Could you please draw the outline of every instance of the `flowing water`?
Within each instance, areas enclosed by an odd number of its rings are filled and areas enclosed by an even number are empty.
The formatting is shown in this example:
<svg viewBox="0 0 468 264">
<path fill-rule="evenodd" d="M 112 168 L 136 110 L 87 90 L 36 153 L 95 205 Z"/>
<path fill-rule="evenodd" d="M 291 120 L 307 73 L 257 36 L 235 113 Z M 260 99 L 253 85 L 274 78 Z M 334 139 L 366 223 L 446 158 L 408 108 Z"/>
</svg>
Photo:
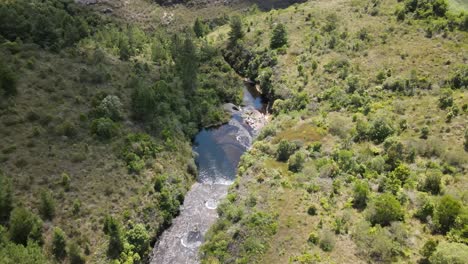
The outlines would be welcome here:
<svg viewBox="0 0 468 264">
<path fill-rule="evenodd" d="M 227 195 L 229 185 L 233 182 L 241 155 L 251 146 L 253 139 L 266 121 L 264 114 L 266 107 L 261 97 L 253 87 L 244 86 L 243 107 L 238 107 L 231 104 L 224 105 L 226 109 L 232 113 L 232 117 L 228 123 L 216 128 L 202 130 L 195 139 L 194 151 L 197 155 L 196 161 L 198 166 L 199 174 L 197 181 L 187 194 L 181 208 L 180 215 L 174 219 L 171 227 L 163 233 L 153 250 L 151 264 L 192 264 L 199 263 L 198 256 L 198 249 L 204 240 L 204 236 L 211 225 L 215 222 L 218 217 L 216 209 L 219 201 Z"/>
</svg>

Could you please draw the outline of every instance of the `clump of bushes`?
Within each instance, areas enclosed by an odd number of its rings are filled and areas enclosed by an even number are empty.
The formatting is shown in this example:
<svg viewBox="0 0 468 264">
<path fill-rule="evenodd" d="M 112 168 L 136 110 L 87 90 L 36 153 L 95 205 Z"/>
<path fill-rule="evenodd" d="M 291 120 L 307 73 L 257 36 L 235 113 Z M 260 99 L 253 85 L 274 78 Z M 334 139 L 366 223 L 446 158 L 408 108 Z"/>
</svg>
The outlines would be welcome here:
<svg viewBox="0 0 468 264">
<path fill-rule="evenodd" d="M 331 252 L 334 248 L 335 244 L 335 238 L 334 233 L 328 230 L 326 230 L 321 233 L 319 241 L 319 245 L 322 250 L 327 252 Z"/>
<path fill-rule="evenodd" d="M 368 200 L 370 192 L 370 188 L 368 183 L 366 182 L 368 181 L 356 181 L 353 188 L 353 205 L 355 208 L 362 209 L 366 207 Z"/>
<path fill-rule="evenodd" d="M 403 220 L 404 216 L 404 212 L 402 207 L 400 203 L 395 196 L 389 193 L 385 193 L 380 195 L 372 200 L 369 206 L 369 210 L 368 219 L 373 225 L 378 224 L 385 226 L 390 225 L 391 222 Z"/>
<path fill-rule="evenodd" d="M 293 172 L 299 172 L 303 169 L 306 155 L 301 151 L 299 151 L 290 156 L 290 157 L 288 160 L 288 169 Z"/>
<path fill-rule="evenodd" d="M 6 96 L 12 96 L 17 94 L 17 78 L 13 71 L 7 67 L 4 63 L 0 61 L 0 95 L 4 94 Z"/>
<path fill-rule="evenodd" d="M 112 119 L 105 117 L 103 118 L 99 118 L 94 120 L 91 125 L 91 133 L 97 136 L 99 139 L 104 140 L 108 140 L 112 138 L 118 134 L 118 126 Z"/>
<path fill-rule="evenodd" d="M 122 119 L 123 117 L 123 105 L 120 100 L 119 97 L 112 95 L 108 95 L 102 100 L 97 109 L 98 113 L 101 117 L 109 118 L 113 120 L 114 121 L 118 121 Z"/>
<path fill-rule="evenodd" d="M 443 234 L 447 233 L 455 224 L 456 220 L 458 216 L 462 210 L 462 206 L 460 201 L 449 195 L 446 195 L 441 198 L 436 207 L 435 220 L 436 225 L 439 232 Z"/>
<path fill-rule="evenodd" d="M 287 161 L 294 152 L 298 149 L 298 145 L 294 142 L 290 142 L 284 139 L 280 141 L 280 142 L 277 149 L 277 160 L 280 161 Z"/>
</svg>

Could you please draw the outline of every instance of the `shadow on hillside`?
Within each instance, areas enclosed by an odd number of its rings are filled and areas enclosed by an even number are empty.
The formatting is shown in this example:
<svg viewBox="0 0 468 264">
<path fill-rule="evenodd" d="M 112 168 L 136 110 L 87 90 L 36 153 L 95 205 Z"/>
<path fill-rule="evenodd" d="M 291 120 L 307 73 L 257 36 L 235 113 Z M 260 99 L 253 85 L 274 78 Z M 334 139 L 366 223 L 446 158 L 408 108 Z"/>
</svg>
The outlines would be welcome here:
<svg viewBox="0 0 468 264">
<path fill-rule="evenodd" d="M 280 9 L 285 8 L 293 4 L 298 3 L 303 3 L 308 1 L 306 0 L 245 0 L 245 2 L 247 2 L 251 4 L 255 4 L 262 10 L 267 11 L 273 9 Z"/>
</svg>

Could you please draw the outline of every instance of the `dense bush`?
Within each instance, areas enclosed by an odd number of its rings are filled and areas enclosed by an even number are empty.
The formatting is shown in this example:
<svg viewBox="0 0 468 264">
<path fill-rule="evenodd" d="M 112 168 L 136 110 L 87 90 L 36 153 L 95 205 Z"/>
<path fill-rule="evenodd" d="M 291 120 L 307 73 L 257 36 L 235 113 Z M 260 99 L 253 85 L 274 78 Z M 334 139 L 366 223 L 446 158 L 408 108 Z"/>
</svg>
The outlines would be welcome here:
<svg viewBox="0 0 468 264">
<path fill-rule="evenodd" d="M 6 66 L 3 61 L 0 61 L 0 97 L 3 93 L 6 96 L 12 96 L 17 94 L 17 78 L 13 71 Z"/>
<path fill-rule="evenodd" d="M 395 196 L 389 193 L 385 193 L 380 195 L 372 200 L 369 209 L 369 218 L 370 222 L 374 225 L 379 224 L 383 226 L 389 225 L 392 221 L 399 221 L 403 220 L 404 216 L 404 212 L 402 207 L 399 201 L 395 197 Z"/>
<path fill-rule="evenodd" d="M 290 156 L 290 157 L 288 160 L 288 169 L 293 172 L 299 172 L 303 169 L 305 160 L 305 155 L 303 152 L 299 151 Z"/>
<path fill-rule="evenodd" d="M 9 220 L 11 211 L 13 210 L 13 190 L 11 181 L 4 176 L 0 170 L 0 224 L 3 224 Z"/>
<path fill-rule="evenodd" d="M 34 243 L 30 243 L 26 246 L 20 244 L 10 243 L 5 243 L 4 245 L 0 245 L 0 259 L 2 263 L 9 264 L 46 264 L 50 263 L 48 258 L 44 255 L 40 246 Z"/>
<path fill-rule="evenodd" d="M 333 250 L 335 245 L 335 237 L 333 233 L 330 231 L 326 230 L 322 232 L 320 236 L 319 243 L 320 248 L 324 251 L 329 252 Z"/>
<path fill-rule="evenodd" d="M 52 252 L 55 257 L 60 260 L 61 260 L 66 257 L 67 254 L 66 249 L 66 240 L 65 233 L 59 228 L 55 228 L 54 231 L 52 241 Z"/>
<path fill-rule="evenodd" d="M 145 227 L 141 224 L 135 224 L 131 229 L 126 232 L 126 238 L 129 243 L 134 246 L 134 252 L 139 254 L 141 257 L 145 256 L 145 255 L 149 248 L 149 240 L 150 238 L 148 233 Z"/>
<path fill-rule="evenodd" d="M 3 3 L 0 7 L 0 35 L 11 41 L 19 39 L 36 43 L 42 46 L 57 50 L 62 47 L 69 46 L 88 35 L 90 30 L 88 24 L 84 11 L 79 8 L 74 2 L 70 1 L 65 2 L 57 0 L 37 1 L 22 0 L 18 1 L 11 1 Z M 91 20 L 96 18 L 88 17 Z"/>
<path fill-rule="evenodd" d="M 441 109 L 445 109 L 452 106 L 453 104 L 453 91 L 450 89 L 445 89 L 443 90 L 442 90 L 440 95 L 439 98 L 439 106 Z"/>
<path fill-rule="evenodd" d="M 461 65 L 456 68 L 452 73 L 448 80 L 452 87 L 452 88 L 456 89 L 461 88 L 467 88 L 468 86 L 468 67 L 465 63 L 465 65 Z"/>
<path fill-rule="evenodd" d="M 449 195 L 446 195 L 441 198 L 436 207 L 435 221 L 437 225 L 439 231 L 444 234 L 448 232 L 454 225 L 456 220 L 462 209 L 461 202 Z"/>
<path fill-rule="evenodd" d="M 100 139 L 102 140 L 106 140 L 110 139 L 118 134 L 118 126 L 112 119 L 108 118 L 98 118 L 93 121 L 91 125 L 91 133 L 95 135 Z"/>
<path fill-rule="evenodd" d="M 102 100 L 97 109 L 100 116 L 103 117 L 112 119 L 114 121 L 118 121 L 122 119 L 123 117 L 123 105 L 120 100 L 119 97 L 112 95 L 108 95 Z"/>
<path fill-rule="evenodd" d="M 423 196 L 423 198 L 414 216 L 423 222 L 426 222 L 432 218 L 434 214 L 435 209 L 435 205 L 433 201 L 428 197 Z"/>
<path fill-rule="evenodd" d="M 72 242 L 69 247 L 69 251 L 68 253 L 70 264 L 85 264 L 86 262 L 86 260 L 79 247 L 75 242 Z"/>
<path fill-rule="evenodd" d="M 461 264 L 465 263 L 468 258 L 468 246 L 464 244 L 460 243 L 449 243 L 444 241 L 444 242 L 439 243 L 436 250 L 429 259 L 431 264 Z"/>
<path fill-rule="evenodd" d="M 422 190 L 426 192 L 430 192 L 431 194 L 436 195 L 440 193 L 441 191 L 442 177 L 442 173 L 440 170 L 436 169 L 431 169 L 426 172 L 426 177 L 423 184 L 422 183 L 421 190 Z"/>
<path fill-rule="evenodd" d="M 416 18 L 427 18 L 433 16 L 444 17 L 448 10 L 448 4 L 446 0 L 406 0 L 405 3 L 405 11 L 408 13 L 414 13 Z"/>
<path fill-rule="evenodd" d="M 361 209 L 366 207 L 370 192 L 370 188 L 368 183 L 365 181 L 356 181 L 353 188 L 353 207 Z"/>
<path fill-rule="evenodd" d="M 384 117 L 380 116 L 380 117 L 375 118 L 372 122 L 369 129 L 369 138 L 374 141 L 378 143 L 379 143 L 383 142 L 386 138 L 394 133 L 394 129 L 391 121 Z"/>
<path fill-rule="evenodd" d="M 39 211 L 43 219 L 47 220 L 51 220 L 54 218 L 56 211 L 56 204 L 54 199 L 52 196 L 51 192 L 47 191 L 42 191 L 41 193 Z"/>
<path fill-rule="evenodd" d="M 9 223 L 9 227 L 10 237 L 13 242 L 24 245 L 27 245 L 28 240 L 36 241 L 37 242 L 42 243 L 42 223 L 40 219 L 35 215 L 29 211 L 21 207 L 17 207 L 12 211 Z"/>
<path fill-rule="evenodd" d="M 298 147 L 294 142 L 290 142 L 284 139 L 280 141 L 280 142 L 277 149 L 277 160 L 280 161 L 287 161 L 292 154 L 296 151 Z"/>
</svg>

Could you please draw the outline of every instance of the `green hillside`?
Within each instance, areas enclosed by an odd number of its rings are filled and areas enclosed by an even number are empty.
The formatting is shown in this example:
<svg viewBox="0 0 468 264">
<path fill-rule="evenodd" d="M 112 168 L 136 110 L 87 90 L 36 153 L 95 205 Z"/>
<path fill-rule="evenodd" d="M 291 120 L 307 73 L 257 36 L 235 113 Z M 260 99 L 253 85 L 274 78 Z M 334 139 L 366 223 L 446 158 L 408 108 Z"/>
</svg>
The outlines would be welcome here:
<svg viewBox="0 0 468 264">
<path fill-rule="evenodd" d="M 217 209 L 220 217 L 207 235 L 200 252 L 202 263 L 465 263 L 468 250 L 468 32 L 467 2 L 463 0 L 360 0 L 260 1 L 255 0 L 127 1 L 100 1 L 80 4 L 70 0 L 0 0 L 0 263 L 147 263 L 153 245 L 171 223 L 197 175 L 192 146 L 194 137 L 201 129 L 224 124 L 230 117 L 221 107 L 225 103 L 241 104 L 243 77 L 257 83 L 270 105 L 269 122 L 239 164 L 238 176 L 227 197 Z"/>
<path fill-rule="evenodd" d="M 226 46 L 229 26 L 220 27 L 207 37 L 223 48 L 236 69 L 243 74 L 255 79 L 273 101 L 271 123 L 263 131 L 251 150 L 243 158 L 239 167 L 239 176 L 227 199 L 219 209 L 220 219 L 210 231 L 208 240 L 202 248 L 203 263 L 417 263 L 464 263 L 466 256 L 467 171 L 468 157 L 466 147 L 468 94 L 466 88 L 468 45 L 465 17 L 458 18 L 458 14 L 435 11 L 436 1 L 428 1 L 434 6 L 425 6 L 423 1 L 413 10 L 410 4 L 419 1 L 315 1 L 265 13 L 254 12 L 241 18 L 246 36 L 235 45 Z M 251 64 L 264 65 L 256 72 L 251 70 Z M 247 54 L 246 49 L 253 56 L 242 58 L 238 54 Z M 286 39 L 278 32 L 286 32 Z"/>
</svg>

